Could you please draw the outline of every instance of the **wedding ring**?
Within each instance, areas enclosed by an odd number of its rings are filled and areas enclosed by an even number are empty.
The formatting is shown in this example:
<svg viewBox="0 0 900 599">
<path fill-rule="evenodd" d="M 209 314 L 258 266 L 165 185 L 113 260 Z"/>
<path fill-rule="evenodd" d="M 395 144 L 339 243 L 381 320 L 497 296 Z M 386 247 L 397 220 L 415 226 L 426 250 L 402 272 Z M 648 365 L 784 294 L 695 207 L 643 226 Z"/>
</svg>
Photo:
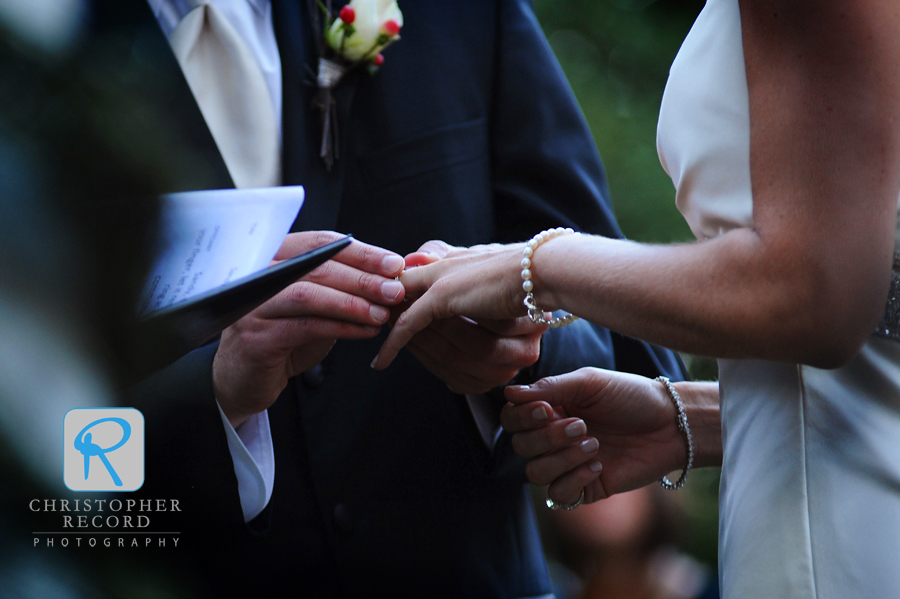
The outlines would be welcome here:
<svg viewBox="0 0 900 599">
<path fill-rule="evenodd" d="M 546 504 L 549 509 L 554 511 L 560 509 L 568 511 L 574 510 L 582 504 L 585 497 L 584 488 L 582 488 L 581 492 L 576 502 L 571 504 L 567 504 L 559 503 L 555 502 L 548 496 L 546 500 Z"/>
</svg>

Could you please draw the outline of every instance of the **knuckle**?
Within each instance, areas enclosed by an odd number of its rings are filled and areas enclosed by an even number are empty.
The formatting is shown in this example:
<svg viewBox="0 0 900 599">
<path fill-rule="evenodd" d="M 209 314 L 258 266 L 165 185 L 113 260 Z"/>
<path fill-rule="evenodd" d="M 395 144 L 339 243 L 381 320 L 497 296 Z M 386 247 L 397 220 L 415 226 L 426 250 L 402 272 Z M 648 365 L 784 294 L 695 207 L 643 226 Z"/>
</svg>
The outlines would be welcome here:
<svg viewBox="0 0 900 599">
<path fill-rule="evenodd" d="M 575 452 L 580 452 L 580 450 L 574 447 L 570 447 L 565 450 L 560 451 L 555 455 L 553 457 L 554 467 L 561 472 L 569 472 L 580 464 L 579 456 Z"/>
<path fill-rule="evenodd" d="M 362 253 L 361 256 L 365 264 L 374 264 L 372 265 L 380 264 L 379 258 L 381 254 L 381 251 L 373 246 L 365 244 L 361 246 Z"/>
<path fill-rule="evenodd" d="M 511 445 L 515 453 L 521 457 L 529 457 L 528 452 L 527 444 L 525 439 L 522 435 L 514 434 L 511 438 Z"/>
<path fill-rule="evenodd" d="M 540 445 L 542 453 L 558 449 L 559 443 L 555 442 L 557 435 L 554 429 L 559 427 L 553 427 L 546 426 L 536 430 L 539 436 Z"/>
<path fill-rule="evenodd" d="M 341 236 L 335 232 L 327 231 L 316 231 L 312 233 L 312 240 L 316 247 L 317 246 L 324 245 L 333 241 L 335 241 Z"/>
<path fill-rule="evenodd" d="M 533 365 L 538 359 L 540 355 L 539 347 L 531 343 L 520 343 L 516 342 L 511 348 L 503 346 L 505 344 L 497 344 L 493 349 L 491 356 L 495 363 L 501 363 L 506 364 L 516 372 L 520 369 Z"/>
<path fill-rule="evenodd" d="M 329 260 L 314 269 L 307 277 L 308 280 L 326 283 L 331 280 L 336 276 L 336 268 L 334 262 Z"/>
<path fill-rule="evenodd" d="M 312 318 L 306 317 L 299 317 L 297 318 L 291 319 L 295 330 L 295 334 L 304 339 L 312 336 L 314 330 Z"/>
<path fill-rule="evenodd" d="M 522 354 L 522 361 L 526 366 L 530 366 L 536 363 L 540 357 L 540 343 L 528 343 Z"/>
<path fill-rule="evenodd" d="M 540 387 L 541 390 L 548 393 L 552 395 L 556 389 L 559 385 L 559 381 L 557 376 L 549 376 L 539 380 L 535 385 Z"/>
<path fill-rule="evenodd" d="M 505 430 L 514 433 L 524 430 L 523 420 L 520 416 L 520 411 L 512 404 L 508 403 L 501 408 L 500 418 L 501 424 Z M 515 433 L 511 439 L 515 440 Z"/>
<path fill-rule="evenodd" d="M 312 301 L 312 298 L 315 292 L 313 290 L 313 286 L 306 283 L 296 283 L 289 288 L 288 302 L 296 308 L 302 308 Z"/>
<path fill-rule="evenodd" d="M 553 478 L 546 475 L 539 466 L 537 461 L 532 460 L 526 466 L 525 471 L 527 479 L 533 484 L 540 486 L 546 485 L 553 481 Z"/>
<path fill-rule="evenodd" d="M 365 272 L 361 272 L 357 278 L 356 284 L 359 291 L 373 293 L 379 288 L 380 278 L 370 273 Z"/>
<path fill-rule="evenodd" d="M 409 321 L 411 317 L 408 310 L 401 313 L 396 320 L 395 327 L 400 327 L 407 326 Z"/>
<path fill-rule="evenodd" d="M 365 302 L 361 299 L 351 295 L 342 295 L 338 301 L 337 305 L 340 313 L 346 315 L 359 315 L 365 311 Z"/>
</svg>

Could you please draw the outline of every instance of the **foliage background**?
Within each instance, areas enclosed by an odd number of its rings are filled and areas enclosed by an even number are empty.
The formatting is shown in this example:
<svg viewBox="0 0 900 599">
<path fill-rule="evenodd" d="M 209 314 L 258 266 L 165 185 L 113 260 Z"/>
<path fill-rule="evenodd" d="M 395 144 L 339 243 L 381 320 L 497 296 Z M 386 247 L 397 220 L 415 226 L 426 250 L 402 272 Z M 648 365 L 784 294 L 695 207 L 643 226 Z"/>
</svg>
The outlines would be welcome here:
<svg viewBox="0 0 900 599">
<path fill-rule="evenodd" d="M 534 0 L 537 16 L 581 106 L 605 165 L 618 221 L 627 237 L 640 241 L 658 243 L 693 241 L 693 236 L 674 205 L 675 189 L 660 164 L 656 148 L 656 125 L 658 112 L 670 65 L 703 4 L 703 0 Z M 718 471 L 702 470 L 693 472 L 680 498 L 688 521 L 682 548 L 712 567 L 716 562 Z M 685 361 L 694 380 L 716 380 L 716 362 L 707 358 L 683 355 Z"/>
</svg>

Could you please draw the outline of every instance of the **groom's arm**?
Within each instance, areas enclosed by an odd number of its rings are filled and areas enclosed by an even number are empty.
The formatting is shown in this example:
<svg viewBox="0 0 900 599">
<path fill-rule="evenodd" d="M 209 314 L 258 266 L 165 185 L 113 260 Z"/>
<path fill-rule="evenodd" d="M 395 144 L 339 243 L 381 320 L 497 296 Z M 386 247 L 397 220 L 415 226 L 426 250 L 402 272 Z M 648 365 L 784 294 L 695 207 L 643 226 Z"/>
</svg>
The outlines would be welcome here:
<svg viewBox="0 0 900 599">
<path fill-rule="evenodd" d="M 528 0 L 501 0 L 493 81 L 490 151 L 493 161 L 492 186 L 496 227 L 494 241 L 506 243 L 526 240 L 547 227 L 565 226 L 611 237 L 621 237 L 609 199 L 604 170 L 592 138 L 575 99 L 543 35 Z M 483 439 L 493 442 L 499 422 L 499 409 L 505 402 L 499 388 L 511 380 L 522 383 L 588 366 L 628 371 L 649 376 L 666 374 L 676 381 L 685 377 L 680 361 L 673 352 L 615 334 L 582 321 L 561 329 L 551 330 L 542 336 L 522 326 L 507 325 L 506 332 L 516 330 L 520 335 L 502 334 L 504 329 L 493 322 L 494 332 L 457 318 L 434 324 L 407 345 L 425 366 L 455 390 L 467 394 Z M 430 242 L 423 249 L 440 257 L 441 244 Z M 521 463 L 504 463 L 504 467 L 521 472 Z M 510 457 L 505 450 L 497 454 Z M 473 379 L 473 373 L 485 375 Z"/>
<path fill-rule="evenodd" d="M 497 228 L 495 242 L 508 243 L 526 240 L 544 229 L 561 226 L 609 237 L 623 237 L 614 216 L 604 170 L 594 142 L 577 102 L 542 32 L 528 0 L 501 0 L 500 7 L 494 102 L 491 137 L 494 161 L 493 184 Z M 569 326 L 551 330 L 542 336 L 538 362 L 519 372 L 515 382 L 528 383 L 543 377 L 573 371 L 586 365 L 654 377 L 663 374 L 675 380 L 685 379 L 686 373 L 678 356 L 672 351 L 620 335 L 584 321 L 577 321 Z M 494 450 L 498 471 L 521 475 L 523 462 L 513 454 L 506 433 L 498 437 Z M 506 403 L 498 389 L 490 393 L 497 407 Z"/>
<path fill-rule="evenodd" d="M 497 242 L 525 241 L 545 228 L 562 226 L 609 237 L 622 237 L 614 216 L 602 163 L 584 118 L 563 73 L 542 33 L 528 0 L 502 0 L 499 21 L 502 25 L 498 39 L 495 104 L 492 134 Z M 594 366 L 652 376 L 664 374 L 676 380 L 683 379 L 685 374 L 679 358 L 671 351 L 613 333 L 583 321 L 544 334 L 539 361 L 522 376 L 533 379 L 575 370 L 583 366 Z"/>
<path fill-rule="evenodd" d="M 216 534 L 227 536 L 245 527 L 237 480 L 225 432 L 212 389 L 211 369 L 218 343 L 200 348 L 128 390 L 127 400 L 144 414 L 146 430 L 146 466 L 145 483 L 139 494 L 152 498 L 169 498 L 179 500 L 182 512 L 171 525 L 185 527 L 185 541 L 189 543 Z"/>
<path fill-rule="evenodd" d="M 224 531 L 239 527 L 262 511 L 270 495 L 275 461 L 265 413 L 293 375 L 314 366 L 328 351 L 336 338 L 373 337 L 388 314 L 386 306 L 402 300 L 402 288 L 390 277 L 400 271 L 403 261 L 397 254 L 356 241 L 339 255 L 292 285 L 224 331 L 220 342 L 195 351 L 132 388 L 130 400 L 146 414 L 148 433 L 147 493 L 153 487 L 183 500 L 195 519 Z M 336 233 L 306 232 L 289 235 L 276 258 L 285 259 L 340 236 Z"/>
<path fill-rule="evenodd" d="M 492 88 L 490 151 L 493 160 L 492 189 L 496 225 L 493 240 L 504 243 L 524 241 L 545 228 L 563 226 L 610 237 L 621 237 L 609 199 L 604 170 L 592 138 L 573 95 L 543 35 L 528 0 L 500 0 Z M 484 323 L 481 327 L 459 318 L 436 322 L 413 339 L 407 347 L 428 368 L 459 393 L 480 394 L 514 379 L 518 381 L 574 370 L 589 365 L 653 376 L 663 373 L 676 380 L 684 377 L 679 359 L 671 352 L 582 322 L 541 335 L 541 330 L 526 322 Z M 439 258 L 450 248 L 439 242 L 427 242 L 420 250 L 432 255 L 414 254 L 406 259 L 411 266 Z"/>
</svg>

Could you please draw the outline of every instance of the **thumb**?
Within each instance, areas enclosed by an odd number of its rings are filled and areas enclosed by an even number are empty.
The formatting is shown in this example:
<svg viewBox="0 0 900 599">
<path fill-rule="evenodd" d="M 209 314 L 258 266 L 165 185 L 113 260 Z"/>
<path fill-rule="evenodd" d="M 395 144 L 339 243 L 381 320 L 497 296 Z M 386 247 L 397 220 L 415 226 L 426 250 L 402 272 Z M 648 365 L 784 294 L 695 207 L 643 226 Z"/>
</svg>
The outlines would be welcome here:
<svg viewBox="0 0 900 599">
<path fill-rule="evenodd" d="M 438 259 L 444 258 L 449 253 L 455 249 L 460 249 L 440 240 L 430 240 L 423 244 L 417 251 L 423 253 L 436 255 Z"/>
<path fill-rule="evenodd" d="M 505 397 L 510 403 L 518 405 L 532 402 L 543 401 L 548 403 L 552 406 L 560 406 L 566 403 L 566 396 L 564 375 L 543 378 L 530 385 L 508 385 L 504 390 Z"/>
<path fill-rule="evenodd" d="M 425 243 L 415 252 L 410 254 L 405 257 L 407 268 L 426 265 L 444 258 L 455 248 L 443 241 L 439 240 L 430 240 Z"/>
<path fill-rule="evenodd" d="M 539 380 L 529 386 L 510 386 L 505 389 L 506 398 L 510 403 L 519 404 L 536 401 L 543 401 L 555 407 L 563 407 L 577 405 L 583 402 L 585 398 L 593 396 L 603 391 L 608 385 L 610 381 L 610 375 L 617 374 L 595 368 L 587 367 L 575 371 L 556 376 L 550 376 Z"/>
<path fill-rule="evenodd" d="M 418 251 L 413 253 L 412 253 L 405 256 L 405 267 L 409 268 L 428 265 L 441 259 L 439 256 L 433 253 Z"/>
<path fill-rule="evenodd" d="M 453 250 L 460 249 L 441 240 L 431 240 L 426 242 L 417 250 L 416 254 L 430 254 L 434 256 L 434 259 L 442 259 Z"/>
</svg>

